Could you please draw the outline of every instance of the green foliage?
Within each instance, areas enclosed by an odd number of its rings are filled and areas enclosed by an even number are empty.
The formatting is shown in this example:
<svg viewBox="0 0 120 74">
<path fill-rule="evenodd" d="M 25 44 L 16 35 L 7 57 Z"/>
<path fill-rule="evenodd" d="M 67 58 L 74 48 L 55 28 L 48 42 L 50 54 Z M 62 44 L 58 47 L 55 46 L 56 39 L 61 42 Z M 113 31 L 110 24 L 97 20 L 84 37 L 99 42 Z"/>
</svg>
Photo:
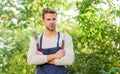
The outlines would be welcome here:
<svg viewBox="0 0 120 74">
<path fill-rule="evenodd" d="M 1 47 L 1 58 L 0 63 L 2 63 L 2 74 L 7 74 L 5 73 L 10 74 L 19 74 L 17 73 L 27 74 L 27 72 L 34 73 L 34 70 L 33 72 L 34 68 L 33 70 L 28 70 L 33 67 L 30 67 L 28 66 L 26 58 L 27 58 L 26 56 L 29 45 L 28 42 L 29 44 L 29 35 L 30 33 L 24 30 L 20 31 L 22 30 L 12 30 L 14 31 L 8 30 L 8 28 L 3 28 L 1 29 L 5 31 L 0 32 L 2 33 L 1 36 L 2 37 L 4 38 L 2 39 L 1 40 L 3 44 L 4 42 L 3 47 L 2 49 Z"/>
<path fill-rule="evenodd" d="M 100 72 L 103 74 L 119 74 L 120 72 L 120 68 L 118 67 L 113 67 L 109 69 L 109 72 L 107 72 L 103 70 Z"/>
<path fill-rule="evenodd" d="M 21 1 L 15 0 L 16 1 L 12 0 L 11 1 L 7 0 L 5 2 L 5 0 L 0 3 L 1 4 L 0 9 L 0 14 L 3 14 L 0 16 L 0 20 L 3 20 L 1 21 L 1 25 L 3 25 L 5 27 L 12 29 L 22 28 L 26 28 L 27 27 L 26 22 L 27 24 L 26 18 L 27 20 L 26 15 L 26 1 L 22 0 Z"/>
<path fill-rule="evenodd" d="M 114 21 L 116 17 L 119 17 L 120 8 L 116 8 L 116 6 L 109 0 L 107 0 L 109 8 L 105 10 L 101 8 L 99 8 L 96 6 L 102 3 L 105 4 L 104 0 L 84 0 L 80 2 L 81 1 L 74 1 L 68 4 L 67 5 L 67 0 L 26 0 L 28 1 L 20 0 L 21 1 L 15 0 L 19 4 L 23 6 L 19 7 L 13 3 L 15 1 L 10 1 L 8 0 L 7 2 L 3 1 L 1 4 L 0 9 L 0 24 L 1 22 L 0 29 L 0 74 L 35 74 L 35 66 L 29 66 L 27 63 L 27 52 L 29 48 L 29 37 L 30 37 L 33 30 L 37 30 L 39 34 L 43 32 L 43 27 L 41 21 L 41 14 L 40 16 L 41 10 L 45 7 L 52 7 L 59 11 L 59 13 L 63 18 L 68 17 L 66 20 L 62 20 L 58 26 L 57 25 L 59 31 L 62 31 L 67 33 L 71 35 L 73 39 L 74 48 L 75 54 L 75 61 L 73 65 L 67 66 L 68 68 L 68 74 L 119 74 L 120 72 L 120 26 L 117 26 L 115 22 Z M 72 8 L 72 7 L 76 7 L 75 11 L 78 11 L 78 14 L 74 17 L 70 17 L 70 16 L 63 13 L 64 10 L 68 10 Z M 7 7 L 8 5 L 9 9 L 3 9 L 5 8 L 3 7 Z M 16 18 L 17 22 L 13 21 Z M 15 9 L 14 11 L 10 10 L 10 9 Z M 18 13 L 14 12 L 16 11 L 20 13 Z M 73 18 L 74 20 L 76 22 L 73 22 Z"/>
<path fill-rule="evenodd" d="M 115 16 L 114 17 L 112 12 L 111 14 L 111 10 L 107 10 L 105 11 L 101 9 L 96 8 L 96 7 L 92 5 L 94 5 L 92 0 L 89 2 L 92 4 L 87 4 L 86 0 L 80 3 L 78 2 L 77 1 L 76 5 L 79 11 L 79 15 L 76 16 L 76 19 L 79 23 L 79 25 L 76 25 L 72 28 L 77 30 L 72 31 L 67 31 L 72 35 L 74 43 L 75 49 L 76 59 L 74 64 L 71 69 L 71 66 L 70 69 L 71 71 L 76 74 L 76 72 L 82 74 L 101 74 L 101 70 L 105 70 L 105 71 L 110 69 L 110 73 L 111 71 L 110 67 L 111 68 L 115 66 L 118 66 L 119 69 L 120 63 L 120 57 L 117 56 L 120 56 L 120 49 L 119 44 L 120 46 L 120 41 L 119 36 L 120 38 L 119 29 L 120 27 L 115 25 L 113 22 L 113 20 Z M 119 73 L 120 70 L 118 69 L 116 70 L 114 70 L 114 74 Z M 77 69 L 72 69 L 75 68 Z M 101 12 L 102 10 L 102 14 Z M 115 15 L 115 12 L 114 14 Z M 75 71 L 72 71 L 73 70 Z"/>
</svg>

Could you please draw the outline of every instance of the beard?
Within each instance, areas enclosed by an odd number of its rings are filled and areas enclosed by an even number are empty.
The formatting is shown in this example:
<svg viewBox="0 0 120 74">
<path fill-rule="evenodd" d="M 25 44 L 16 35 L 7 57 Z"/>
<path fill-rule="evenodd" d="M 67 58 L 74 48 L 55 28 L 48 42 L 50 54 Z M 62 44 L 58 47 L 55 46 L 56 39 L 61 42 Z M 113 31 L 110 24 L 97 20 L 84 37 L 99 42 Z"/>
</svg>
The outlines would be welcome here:
<svg viewBox="0 0 120 74">
<path fill-rule="evenodd" d="M 55 31 L 55 26 L 53 25 L 47 27 L 46 25 L 46 29 L 50 31 Z"/>
</svg>

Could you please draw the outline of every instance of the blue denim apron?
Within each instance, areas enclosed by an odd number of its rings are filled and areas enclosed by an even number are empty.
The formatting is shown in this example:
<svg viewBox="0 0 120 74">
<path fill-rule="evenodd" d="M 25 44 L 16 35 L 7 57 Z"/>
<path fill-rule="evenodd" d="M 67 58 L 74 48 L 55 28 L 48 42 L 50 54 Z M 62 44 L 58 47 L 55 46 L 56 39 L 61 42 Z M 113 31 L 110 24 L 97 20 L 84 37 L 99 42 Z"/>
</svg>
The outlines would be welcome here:
<svg viewBox="0 0 120 74">
<path fill-rule="evenodd" d="M 66 70 L 65 66 L 60 66 L 52 64 L 44 63 L 46 64 L 38 65 L 37 64 L 36 74 L 67 74 L 67 68 Z M 57 47 L 45 49 L 42 48 L 42 39 L 43 35 L 41 36 L 40 41 L 40 51 L 43 52 L 44 55 L 54 54 L 55 53 L 62 48 L 60 47 L 59 46 L 59 40 L 60 34 L 58 31 L 58 38 L 57 43 Z"/>
</svg>

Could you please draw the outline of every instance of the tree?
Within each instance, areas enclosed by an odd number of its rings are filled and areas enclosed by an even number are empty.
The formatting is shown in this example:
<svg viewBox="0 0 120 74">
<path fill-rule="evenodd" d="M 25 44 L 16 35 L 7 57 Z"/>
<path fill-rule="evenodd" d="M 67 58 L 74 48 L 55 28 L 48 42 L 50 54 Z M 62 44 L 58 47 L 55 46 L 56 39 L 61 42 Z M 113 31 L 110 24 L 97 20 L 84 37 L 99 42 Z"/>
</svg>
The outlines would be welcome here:
<svg viewBox="0 0 120 74">
<path fill-rule="evenodd" d="M 60 14 L 61 18 L 60 17 L 61 22 L 56 26 L 58 27 L 60 31 L 65 31 L 63 32 L 68 33 L 72 36 L 73 40 L 75 55 L 75 61 L 73 65 L 67 66 L 68 68 L 68 74 L 95 74 L 100 73 L 98 74 L 115 73 L 120 73 L 120 38 L 120 29 L 119 22 L 117 26 L 115 22 L 114 21 L 115 19 L 120 17 L 120 9 L 119 7 L 117 8 L 113 1 L 106 0 L 106 2 L 103 0 L 91 0 L 73 1 L 68 4 L 68 0 L 60 0 L 62 1 L 54 0 L 26 0 L 28 1 L 20 0 L 5 1 L 7 0 L 0 2 L 1 6 L 0 7 L 0 24 L 1 22 L 0 29 L 0 74 L 34 74 L 35 72 L 35 66 L 28 66 L 27 61 L 27 52 L 29 48 L 29 38 L 32 34 L 33 30 L 36 30 L 39 34 L 43 32 L 43 27 L 41 21 L 41 13 L 40 15 L 41 10 L 45 7 L 52 7 L 58 10 L 58 17 Z M 74 16 L 68 15 L 66 11 L 70 10 L 71 8 L 73 9 L 74 7 L 75 12 L 79 13 Z M 105 9 L 98 7 L 103 4 L 104 5 L 108 5 L 108 9 Z"/>
</svg>

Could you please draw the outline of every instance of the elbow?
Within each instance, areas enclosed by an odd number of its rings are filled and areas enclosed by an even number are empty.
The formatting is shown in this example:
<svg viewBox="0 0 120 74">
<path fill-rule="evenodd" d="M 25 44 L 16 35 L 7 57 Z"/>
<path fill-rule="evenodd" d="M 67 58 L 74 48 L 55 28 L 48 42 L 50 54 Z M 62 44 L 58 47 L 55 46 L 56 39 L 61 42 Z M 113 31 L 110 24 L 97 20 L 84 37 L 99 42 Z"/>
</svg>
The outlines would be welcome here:
<svg viewBox="0 0 120 74">
<path fill-rule="evenodd" d="M 32 58 L 28 60 L 28 65 L 33 66 L 31 65 L 36 65 L 36 63 L 33 58 Z"/>
<path fill-rule="evenodd" d="M 30 59 L 29 61 L 28 59 L 28 65 L 32 66 L 33 64 Z"/>
<path fill-rule="evenodd" d="M 29 62 L 28 65 L 32 66 L 33 64 Z"/>
<path fill-rule="evenodd" d="M 68 64 L 71 65 L 72 65 L 74 61 L 72 61 Z"/>
<path fill-rule="evenodd" d="M 67 62 L 68 60 L 68 65 L 72 65 L 74 63 L 75 57 L 74 56 L 70 56 L 72 57 L 66 60 Z"/>
<path fill-rule="evenodd" d="M 34 64 L 32 60 L 32 57 L 28 57 L 27 60 L 28 65 L 33 66 L 31 65 L 35 65 Z"/>
<path fill-rule="evenodd" d="M 63 63 L 66 65 L 72 65 L 74 61 L 74 58 L 70 58 L 65 60 L 67 61 Z"/>
<path fill-rule="evenodd" d="M 72 65 L 74 61 L 74 59 L 70 59 L 67 64 L 70 65 Z"/>
</svg>

